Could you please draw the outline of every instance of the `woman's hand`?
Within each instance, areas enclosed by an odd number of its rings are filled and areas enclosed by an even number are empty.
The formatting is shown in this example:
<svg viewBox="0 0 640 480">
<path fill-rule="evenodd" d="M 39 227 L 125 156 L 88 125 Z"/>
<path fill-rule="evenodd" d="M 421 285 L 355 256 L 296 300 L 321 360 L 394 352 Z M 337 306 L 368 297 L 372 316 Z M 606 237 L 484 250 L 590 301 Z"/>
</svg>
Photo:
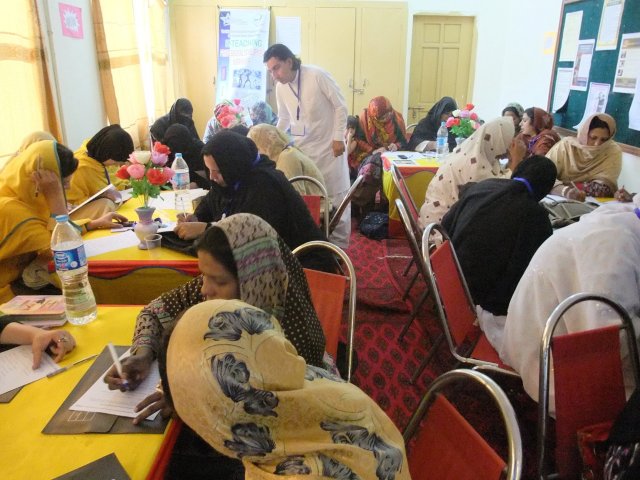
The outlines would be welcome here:
<svg viewBox="0 0 640 480">
<path fill-rule="evenodd" d="M 113 222 L 115 221 L 119 223 L 127 222 L 129 220 L 124 216 L 115 212 L 111 212 L 102 216 L 97 219 L 88 222 L 87 226 L 87 230 L 106 229 L 112 228 L 118 224 Z"/>
<path fill-rule="evenodd" d="M 34 337 L 31 343 L 33 355 L 33 369 L 37 369 L 40 364 L 43 352 L 48 349 L 51 353 L 55 362 L 59 362 L 66 354 L 74 349 L 76 344 L 74 337 L 70 333 L 61 330 L 53 331 L 49 331 L 38 329 L 40 331 L 34 334 Z"/>
<path fill-rule="evenodd" d="M 140 413 L 133 420 L 133 424 L 138 424 L 151 415 L 158 411 L 160 411 L 162 418 L 166 418 L 172 415 L 173 409 L 169 406 L 167 404 L 165 400 L 164 393 L 157 388 L 155 392 L 148 396 L 135 407 L 135 411 Z"/>
<path fill-rule="evenodd" d="M 509 147 L 507 152 L 508 160 L 507 167 L 513 172 L 517 166 L 521 163 L 525 156 L 527 152 L 527 148 L 525 143 L 520 139 L 516 137 L 512 141 Z"/>
<path fill-rule="evenodd" d="M 629 202 L 633 201 L 633 195 L 627 191 L 624 187 L 622 187 L 615 192 L 614 195 L 615 200 L 626 203 Z"/>
<path fill-rule="evenodd" d="M 574 187 L 570 187 L 566 192 L 564 195 L 566 198 L 577 201 L 584 202 L 586 198 L 586 193 L 579 189 Z"/>
<path fill-rule="evenodd" d="M 204 222 L 182 222 L 175 227 L 174 232 L 181 238 L 187 240 L 192 240 L 197 238 L 205 231 L 207 224 Z"/>
<path fill-rule="evenodd" d="M 62 183 L 59 175 L 50 170 L 42 169 L 38 169 L 33 172 L 31 176 L 36 186 L 36 195 L 41 194 L 45 197 L 51 213 L 56 215 L 68 213 L 64 196 Z"/>
<path fill-rule="evenodd" d="M 397 151 L 398 150 L 398 146 L 394 143 L 392 143 L 388 145 L 387 150 L 391 152 Z"/>
<path fill-rule="evenodd" d="M 123 375 L 121 378 L 114 365 L 105 375 L 103 379 L 106 384 L 107 382 L 109 390 L 114 390 L 118 389 L 122 391 L 135 390 L 140 384 L 149 374 L 153 358 L 153 354 L 151 350 L 143 347 L 137 353 L 122 360 L 122 369 Z"/>
<path fill-rule="evenodd" d="M 177 215 L 177 223 L 190 222 L 198 222 L 197 217 L 193 214 L 180 213 L 178 214 Z"/>
</svg>

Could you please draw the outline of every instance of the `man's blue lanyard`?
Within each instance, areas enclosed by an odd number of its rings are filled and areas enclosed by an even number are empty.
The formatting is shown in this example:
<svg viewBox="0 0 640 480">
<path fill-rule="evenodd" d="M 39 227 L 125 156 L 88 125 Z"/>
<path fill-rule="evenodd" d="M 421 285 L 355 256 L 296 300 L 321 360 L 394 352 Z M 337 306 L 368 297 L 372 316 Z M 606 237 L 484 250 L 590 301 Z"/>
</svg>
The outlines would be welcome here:
<svg viewBox="0 0 640 480">
<path fill-rule="evenodd" d="M 298 71 L 297 86 L 297 94 L 294 90 L 291 85 L 291 83 L 288 84 L 290 89 L 296 98 L 298 102 L 297 108 L 296 119 L 298 122 L 300 119 L 300 115 L 301 93 L 301 67 Z"/>
</svg>

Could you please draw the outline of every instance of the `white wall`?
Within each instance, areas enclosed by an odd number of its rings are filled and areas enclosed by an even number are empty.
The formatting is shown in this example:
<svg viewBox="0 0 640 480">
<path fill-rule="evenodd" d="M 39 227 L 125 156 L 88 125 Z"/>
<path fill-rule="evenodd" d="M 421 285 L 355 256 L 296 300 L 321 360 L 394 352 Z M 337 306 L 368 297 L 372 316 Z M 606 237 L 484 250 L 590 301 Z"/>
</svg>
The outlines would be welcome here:
<svg viewBox="0 0 640 480">
<path fill-rule="evenodd" d="M 47 36 L 44 40 L 46 53 L 49 58 L 51 69 L 50 76 L 54 84 L 54 97 L 57 103 L 63 136 L 62 142 L 73 150 L 77 149 L 85 139 L 89 138 L 106 125 L 106 116 L 103 104 L 100 83 L 93 25 L 90 9 L 91 0 L 63 0 L 65 4 L 76 6 L 82 9 L 83 35 L 82 39 L 63 36 L 59 11 L 58 1 L 37 0 L 41 19 L 47 26 Z"/>
<path fill-rule="evenodd" d="M 410 56 L 413 15 L 451 15 L 472 16 L 476 18 L 476 44 L 475 73 L 472 100 L 482 118 L 490 119 L 500 115 L 503 107 L 510 102 L 516 101 L 525 107 L 538 106 L 546 109 L 554 54 L 543 54 L 544 33 L 557 31 L 562 0 L 447 0 L 408 0 L 409 13 L 407 51 Z M 408 91 L 409 67 L 408 63 L 406 91 Z M 403 107 L 406 112 L 408 96 Z"/>
</svg>

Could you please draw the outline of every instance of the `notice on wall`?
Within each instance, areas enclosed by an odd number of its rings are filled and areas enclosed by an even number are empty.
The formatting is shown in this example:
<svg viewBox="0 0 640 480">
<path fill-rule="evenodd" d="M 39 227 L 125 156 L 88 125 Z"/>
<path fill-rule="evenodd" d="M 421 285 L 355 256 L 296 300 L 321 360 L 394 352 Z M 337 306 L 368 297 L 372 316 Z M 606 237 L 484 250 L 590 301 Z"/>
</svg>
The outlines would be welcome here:
<svg viewBox="0 0 640 480">
<path fill-rule="evenodd" d="M 292 51 L 294 55 L 299 56 L 301 52 L 301 17 L 290 17 L 276 16 L 276 43 L 284 44 Z"/>
<path fill-rule="evenodd" d="M 576 57 L 583 13 L 582 11 L 566 13 L 565 20 L 563 29 L 562 40 L 558 61 L 574 61 Z"/>
<path fill-rule="evenodd" d="M 573 68 L 558 68 L 557 71 L 553 100 L 552 111 L 554 113 L 562 108 L 566 103 L 570 93 L 572 77 L 573 77 Z"/>
<path fill-rule="evenodd" d="M 603 113 L 605 112 L 611 85 L 602 83 L 591 82 L 589 85 L 589 89 L 584 111 L 583 116 L 579 124 L 573 127 L 577 130 L 584 121 L 590 116 L 595 113 Z"/>
<path fill-rule="evenodd" d="M 629 128 L 631 129 L 640 131 L 640 82 L 636 82 L 635 94 L 630 107 L 629 114 Z"/>
<path fill-rule="evenodd" d="M 58 3 L 61 22 L 62 35 L 73 38 L 83 39 L 82 9 L 79 7 L 62 3 Z"/>
<path fill-rule="evenodd" d="M 624 8 L 624 0 L 605 0 L 603 6 L 597 41 L 596 46 L 596 51 L 601 50 L 615 50 L 617 47 L 620 25 Z"/>
<path fill-rule="evenodd" d="M 268 9 L 220 9 L 219 17 L 218 69 L 216 87 L 216 104 L 224 100 L 240 99 L 243 106 L 247 108 L 265 99 L 266 91 L 266 69 L 262 60 L 264 52 L 268 47 L 270 13 Z"/>
<path fill-rule="evenodd" d="M 624 34 L 622 38 L 615 75 L 613 87 L 613 92 L 634 94 L 636 90 L 636 85 L 640 76 L 640 33 L 632 33 L 630 34 Z"/>
<path fill-rule="evenodd" d="M 576 90 L 586 91 L 587 89 L 594 49 L 595 41 L 593 38 L 588 40 L 580 40 L 578 43 L 578 47 L 574 64 L 573 71 L 571 89 Z"/>
</svg>

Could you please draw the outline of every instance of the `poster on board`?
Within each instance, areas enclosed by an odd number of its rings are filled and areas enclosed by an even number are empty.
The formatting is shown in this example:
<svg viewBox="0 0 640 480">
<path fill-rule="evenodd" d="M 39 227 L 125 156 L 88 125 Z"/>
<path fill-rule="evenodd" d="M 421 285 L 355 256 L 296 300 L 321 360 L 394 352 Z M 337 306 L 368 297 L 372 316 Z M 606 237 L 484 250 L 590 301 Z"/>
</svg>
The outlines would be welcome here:
<svg viewBox="0 0 640 480">
<path fill-rule="evenodd" d="M 259 101 L 264 101 L 266 97 L 266 69 L 262 60 L 264 52 L 268 47 L 270 16 L 269 9 L 220 9 L 219 17 L 218 68 L 216 86 L 216 104 L 226 100 L 240 99 L 242 105 L 246 110 Z"/>
<path fill-rule="evenodd" d="M 589 39 L 587 40 L 580 40 L 578 43 L 578 47 L 573 68 L 573 74 L 571 86 L 571 90 L 577 90 L 586 91 L 587 89 L 594 49 L 595 39 Z"/>
<path fill-rule="evenodd" d="M 617 48 L 620 26 L 624 8 L 624 0 L 605 0 L 603 5 L 596 46 L 596 51 L 601 50 L 614 50 Z"/>
<path fill-rule="evenodd" d="M 623 34 L 616 67 L 614 81 L 613 92 L 634 94 L 637 81 L 640 76 L 640 33 Z"/>
</svg>

